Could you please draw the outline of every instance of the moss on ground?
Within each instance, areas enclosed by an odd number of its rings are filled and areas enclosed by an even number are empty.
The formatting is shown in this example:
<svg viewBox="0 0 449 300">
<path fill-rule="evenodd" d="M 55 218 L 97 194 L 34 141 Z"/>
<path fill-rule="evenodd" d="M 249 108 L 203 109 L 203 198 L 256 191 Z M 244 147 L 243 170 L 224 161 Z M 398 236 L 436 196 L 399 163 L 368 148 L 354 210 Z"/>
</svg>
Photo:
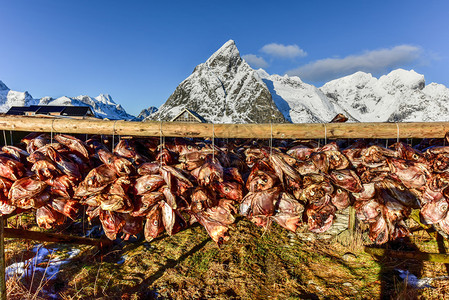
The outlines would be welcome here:
<svg viewBox="0 0 449 300">
<path fill-rule="evenodd" d="M 81 252 L 70 263 L 62 266 L 57 279 L 50 283 L 57 286 L 57 293 L 64 299 L 102 298 L 107 299 L 195 299 L 202 298 L 225 299 L 368 299 L 385 297 L 390 298 L 424 298 L 437 299 L 446 294 L 447 284 L 443 281 L 434 282 L 435 289 L 414 290 L 398 280 L 394 273 L 395 268 L 403 268 L 420 277 L 433 277 L 448 274 L 445 265 L 424 262 L 420 263 L 389 258 L 375 258 L 363 252 L 363 245 L 367 240 L 360 234 L 352 236 L 346 232 L 334 239 L 304 241 L 298 234 L 292 233 L 274 224 L 267 230 L 257 227 L 245 219 L 239 219 L 230 231 L 231 239 L 219 247 L 211 240 L 204 229 L 199 224 L 172 236 L 162 235 L 149 243 L 142 241 L 120 243 L 102 254 L 95 247 L 79 246 Z M 422 251 L 437 252 L 442 247 L 428 233 L 419 231 L 407 242 Z M 19 259 L 19 254 L 24 257 L 33 244 L 9 239 L 6 246 L 13 249 L 6 253 Z M 57 252 L 64 259 L 64 247 Z M 48 244 L 47 247 L 56 248 L 56 244 Z M 449 246 L 447 241 L 442 241 L 445 247 Z"/>
</svg>

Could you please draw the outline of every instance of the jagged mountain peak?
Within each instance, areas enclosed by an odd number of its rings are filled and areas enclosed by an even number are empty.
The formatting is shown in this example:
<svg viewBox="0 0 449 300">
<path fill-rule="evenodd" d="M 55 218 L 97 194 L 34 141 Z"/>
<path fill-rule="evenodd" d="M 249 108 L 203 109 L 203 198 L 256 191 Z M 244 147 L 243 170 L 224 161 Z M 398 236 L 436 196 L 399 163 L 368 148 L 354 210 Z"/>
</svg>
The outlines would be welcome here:
<svg viewBox="0 0 449 300">
<path fill-rule="evenodd" d="M 137 121 L 141 121 L 143 120 L 152 114 L 158 111 L 158 109 L 156 107 L 152 106 L 146 109 L 143 109 L 135 119 Z"/>
<path fill-rule="evenodd" d="M 215 71 L 215 73 L 221 73 L 230 72 L 233 68 L 235 72 L 235 69 L 241 64 L 243 60 L 240 55 L 238 48 L 233 40 L 230 40 L 227 42 L 214 53 L 210 56 L 204 64 L 200 64 L 197 68 L 205 67 L 211 70 Z"/>
<path fill-rule="evenodd" d="M 233 40 L 229 40 L 215 52 L 210 56 L 206 62 L 208 65 L 213 66 L 217 61 L 230 60 L 240 59 L 240 54 L 238 49 L 234 41 Z"/>
<path fill-rule="evenodd" d="M 9 89 L 0 79 L 0 90 L 9 90 Z"/>
<path fill-rule="evenodd" d="M 109 94 L 100 94 L 99 96 L 95 97 L 96 100 L 103 103 L 108 104 L 114 104 L 114 105 L 116 104 L 112 98 Z"/>
<path fill-rule="evenodd" d="M 285 122 L 285 119 L 277 108 L 267 87 L 254 70 L 242 59 L 234 41 L 230 40 L 214 53 L 203 63 L 199 64 L 191 75 L 182 82 L 164 104 L 160 107 L 158 112 L 151 114 L 147 119 L 156 120 L 170 120 L 181 112 L 185 108 L 194 111 L 207 121 L 218 123 L 238 123 Z"/>
</svg>

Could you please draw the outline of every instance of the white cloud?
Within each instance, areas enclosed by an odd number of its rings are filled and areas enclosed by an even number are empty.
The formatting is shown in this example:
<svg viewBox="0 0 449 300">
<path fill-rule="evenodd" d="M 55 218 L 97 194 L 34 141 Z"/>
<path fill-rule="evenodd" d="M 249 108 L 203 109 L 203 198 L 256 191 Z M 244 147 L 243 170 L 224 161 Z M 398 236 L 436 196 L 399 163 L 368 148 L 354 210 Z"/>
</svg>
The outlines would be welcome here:
<svg viewBox="0 0 449 300">
<path fill-rule="evenodd" d="M 303 57 L 307 55 L 307 53 L 297 45 L 286 45 L 280 44 L 273 43 L 265 45 L 261 48 L 261 52 L 270 55 L 282 58 L 286 58 Z"/>
<path fill-rule="evenodd" d="M 286 72 L 289 75 L 295 75 L 304 80 L 323 82 L 360 71 L 376 74 L 383 73 L 393 68 L 397 68 L 417 61 L 420 57 L 421 53 L 421 48 L 410 45 L 400 45 L 392 48 L 386 49 L 371 50 L 359 55 L 350 55 L 343 58 L 328 58 L 315 61 Z"/>
<path fill-rule="evenodd" d="M 268 64 L 263 58 L 253 54 L 246 54 L 248 55 L 243 55 L 242 58 L 250 65 L 254 68 L 264 68 L 268 67 Z"/>
</svg>

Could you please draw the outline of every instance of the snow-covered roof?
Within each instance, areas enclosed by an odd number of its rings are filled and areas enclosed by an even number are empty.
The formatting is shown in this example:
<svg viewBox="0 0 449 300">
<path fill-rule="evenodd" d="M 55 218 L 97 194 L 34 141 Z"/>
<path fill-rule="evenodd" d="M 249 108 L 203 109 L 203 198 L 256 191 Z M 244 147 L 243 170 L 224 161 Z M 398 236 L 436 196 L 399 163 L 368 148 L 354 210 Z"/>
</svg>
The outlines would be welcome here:
<svg viewBox="0 0 449 300">
<path fill-rule="evenodd" d="M 182 115 L 186 112 L 195 119 L 199 122 L 201 123 L 205 123 L 207 122 L 205 119 L 195 112 L 191 110 L 184 108 L 180 113 L 170 120 L 172 121 L 170 122 L 183 121 L 185 120 L 181 120 L 181 118 Z M 176 120 L 179 119 L 180 119 L 180 120 Z"/>
</svg>

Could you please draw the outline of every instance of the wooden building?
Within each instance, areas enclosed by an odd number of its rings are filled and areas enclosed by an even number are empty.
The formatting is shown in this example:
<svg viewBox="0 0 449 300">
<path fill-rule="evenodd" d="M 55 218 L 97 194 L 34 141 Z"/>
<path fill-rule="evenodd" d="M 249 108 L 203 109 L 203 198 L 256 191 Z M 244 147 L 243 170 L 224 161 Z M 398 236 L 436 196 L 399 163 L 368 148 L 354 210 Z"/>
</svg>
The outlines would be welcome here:
<svg viewBox="0 0 449 300">
<path fill-rule="evenodd" d="M 40 105 L 22 106 L 12 106 L 6 113 L 6 115 L 17 115 L 51 117 L 63 117 L 80 119 L 91 118 L 95 118 L 95 115 L 92 110 L 90 106 L 62 106 Z"/>
<path fill-rule="evenodd" d="M 180 122 L 207 123 L 207 122 L 205 119 L 195 112 L 191 110 L 185 108 L 177 115 L 173 118 L 172 117 L 171 122 Z"/>
</svg>

